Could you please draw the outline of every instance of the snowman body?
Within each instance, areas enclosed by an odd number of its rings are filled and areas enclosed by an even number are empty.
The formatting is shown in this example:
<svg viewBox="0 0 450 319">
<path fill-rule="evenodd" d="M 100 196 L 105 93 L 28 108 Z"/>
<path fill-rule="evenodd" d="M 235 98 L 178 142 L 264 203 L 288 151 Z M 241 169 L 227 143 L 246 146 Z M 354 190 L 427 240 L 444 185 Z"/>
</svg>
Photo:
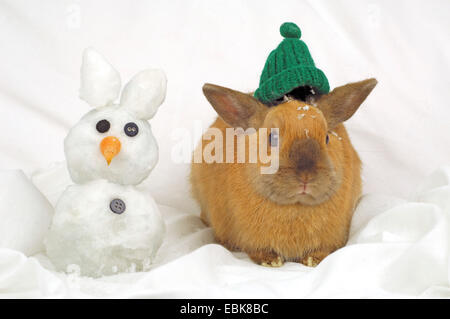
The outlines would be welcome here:
<svg viewBox="0 0 450 319">
<path fill-rule="evenodd" d="M 109 182 L 105 180 L 95 180 L 84 184 L 77 184 L 69 186 L 60 198 L 56 206 L 54 219 L 46 241 L 47 253 L 56 268 L 63 271 L 70 269 L 75 265 L 79 267 L 81 275 L 95 277 L 115 274 L 119 272 L 142 271 L 148 270 L 164 238 L 165 226 L 157 205 L 151 196 L 145 193 L 137 191 L 133 186 L 125 186 Z"/>
<path fill-rule="evenodd" d="M 48 256 L 58 271 L 68 271 L 77 266 L 82 275 L 97 277 L 125 271 L 143 271 L 148 270 L 163 240 L 165 229 L 164 223 L 156 203 L 150 195 L 142 192 L 134 187 L 147 177 L 158 161 L 158 147 L 148 122 L 155 114 L 159 106 L 164 100 L 166 88 L 166 79 L 163 71 L 151 69 L 142 71 L 135 75 L 124 88 L 119 102 L 115 102 L 119 95 L 121 83 L 119 74 L 102 56 L 92 49 L 85 49 L 81 71 L 80 97 L 95 108 L 85 115 L 69 132 L 64 142 L 64 148 L 69 172 L 75 184 L 68 187 L 61 196 L 55 208 L 55 215 L 45 242 Z"/>
</svg>

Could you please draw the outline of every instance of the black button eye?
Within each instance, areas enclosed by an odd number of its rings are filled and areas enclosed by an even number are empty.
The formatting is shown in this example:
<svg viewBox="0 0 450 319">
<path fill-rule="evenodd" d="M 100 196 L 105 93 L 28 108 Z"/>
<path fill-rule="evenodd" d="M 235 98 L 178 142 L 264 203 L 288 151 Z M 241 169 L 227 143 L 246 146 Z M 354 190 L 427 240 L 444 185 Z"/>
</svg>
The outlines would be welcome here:
<svg viewBox="0 0 450 319">
<path fill-rule="evenodd" d="M 124 126 L 124 131 L 127 136 L 133 137 L 137 135 L 139 131 L 139 130 L 138 126 L 134 123 L 132 122 L 128 123 Z"/>
<path fill-rule="evenodd" d="M 96 124 L 96 128 L 98 132 L 103 133 L 107 132 L 110 128 L 110 122 L 104 119 L 102 120 L 101 120 Z"/>
<path fill-rule="evenodd" d="M 126 211 L 126 206 L 123 200 L 119 199 L 113 199 L 110 203 L 110 208 L 113 213 L 117 214 L 121 214 Z"/>
<path fill-rule="evenodd" d="M 326 144 L 330 143 L 329 142 L 329 136 L 327 133 L 326 138 Z"/>
</svg>

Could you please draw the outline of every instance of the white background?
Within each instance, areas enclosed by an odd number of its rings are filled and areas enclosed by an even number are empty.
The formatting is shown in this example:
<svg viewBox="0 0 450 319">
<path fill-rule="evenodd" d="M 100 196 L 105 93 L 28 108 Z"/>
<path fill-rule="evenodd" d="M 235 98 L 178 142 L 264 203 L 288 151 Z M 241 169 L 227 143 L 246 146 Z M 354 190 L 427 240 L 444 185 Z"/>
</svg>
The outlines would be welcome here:
<svg viewBox="0 0 450 319">
<path fill-rule="evenodd" d="M 201 93 L 202 83 L 209 82 L 244 91 L 252 91 L 258 86 L 259 76 L 267 56 L 282 40 L 278 30 L 281 22 L 294 21 L 302 30 L 302 38 L 308 46 L 318 67 L 324 70 L 332 87 L 370 77 L 377 77 L 379 84 L 347 126 L 352 139 L 364 162 L 365 191 L 408 196 L 418 183 L 434 169 L 450 161 L 450 1 L 355 1 L 231 1 L 192 0 L 184 1 L 2 1 L 0 5 L 0 37 L 2 41 L 0 83 L 0 168 L 21 168 L 28 173 L 64 159 L 63 140 L 69 129 L 90 107 L 78 98 L 79 74 L 82 50 L 88 46 L 94 46 L 121 72 L 123 84 L 140 70 L 149 67 L 164 68 L 169 80 L 166 100 L 151 123 L 160 146 L 160 161 L 150 178 L 167 190 L 173 186 L 178 196 L 186 197 L 188 164 L 175 164 L 171 158 L 177 128 L 193 129 L 195 120 L 201 120 L 204 128 L 211 123 L 216 114 Z"/>
</svg>

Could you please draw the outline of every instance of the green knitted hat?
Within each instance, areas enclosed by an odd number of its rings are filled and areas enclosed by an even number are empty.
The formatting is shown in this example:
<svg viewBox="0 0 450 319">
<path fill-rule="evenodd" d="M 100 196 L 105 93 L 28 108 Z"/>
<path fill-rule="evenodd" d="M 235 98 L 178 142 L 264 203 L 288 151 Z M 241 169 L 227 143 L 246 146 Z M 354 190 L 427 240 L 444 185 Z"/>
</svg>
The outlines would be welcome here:
<svg viewBox="0 0 450 319">
<path fill-rule="evenodd" d="M 264 103 L 270 103 L 298 87 L 308 85 L 317 88 L 318 92 L 324 94 L 329 93 L 329 84 L 325 75 L 320 69 L 316 68 L 313 60 L 305 43 L 300 40 L 301 35 L 301 31 L 297 25 L 293 23 L 287 22 L 281 25 L 280 32 L 284 39 L 278 46 L 278 47 L 269 54 L 260 78 L 259 88 L 254 93 L 255 97 Z"/>
</svg>

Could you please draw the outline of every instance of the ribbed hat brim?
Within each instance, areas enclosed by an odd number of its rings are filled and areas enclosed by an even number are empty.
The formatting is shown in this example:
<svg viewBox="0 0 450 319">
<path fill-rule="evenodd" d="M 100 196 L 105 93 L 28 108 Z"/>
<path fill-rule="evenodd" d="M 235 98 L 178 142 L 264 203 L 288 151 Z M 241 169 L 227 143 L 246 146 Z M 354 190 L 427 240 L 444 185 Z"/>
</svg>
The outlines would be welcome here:
<svg viewBox="0 0 450 319">
<path fill-rule="evenodd" d="M 329 92 L 329 84 L 327 78 L 321 70 L 315 67 L 307 66 L 296 66 L 291 68 L 284 70 L 268 79 L 256 90 L 254 95 L 263 103 L 269 103 L 281 97 L 287 93 L 298 87 L 308 85 L 314 87 L 316 87 L 321 94 L 325 94 Z"/>
</svg>

